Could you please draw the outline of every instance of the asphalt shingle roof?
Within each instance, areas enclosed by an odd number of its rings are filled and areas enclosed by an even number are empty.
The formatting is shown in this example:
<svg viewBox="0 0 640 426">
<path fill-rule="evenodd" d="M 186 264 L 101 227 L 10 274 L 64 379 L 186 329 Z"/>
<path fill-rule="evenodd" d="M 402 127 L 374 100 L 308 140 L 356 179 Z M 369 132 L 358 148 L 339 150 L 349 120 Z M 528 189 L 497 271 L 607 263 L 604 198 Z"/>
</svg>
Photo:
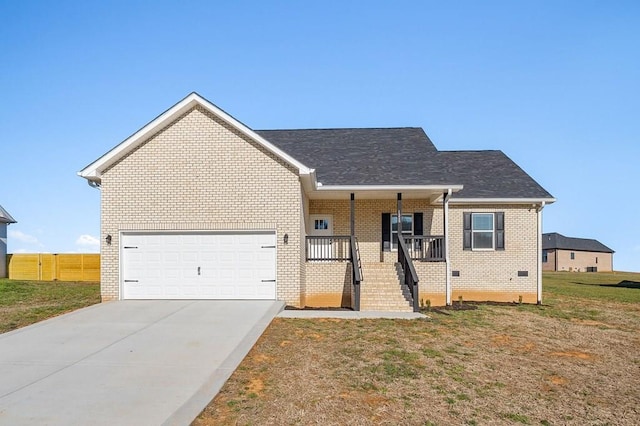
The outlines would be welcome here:
<svg viewBox="0 0 640 426">
<path fill-rule="evenodd" d="M 598 241 L 594 239 L 590 239 L 567 237 L 558 233 L 546 233 L 542 235 L 542 249 L 560 249 L 564 250 L 587 251 L 593 252 L 614 253 L 614 251 Z"/>
<path fill-rule="evenodd" d="M 465 189 L 455 194 L 454 198 L 549 198 L 553 197 L 501 151 L 438 151 L 422 128 L 367 128 L 360 129 L 257 130 L 257 133 L 307 166 L 316 169 L 317 180 L 325 185 L 432 185 L 463 184 Z"/>
</svg>

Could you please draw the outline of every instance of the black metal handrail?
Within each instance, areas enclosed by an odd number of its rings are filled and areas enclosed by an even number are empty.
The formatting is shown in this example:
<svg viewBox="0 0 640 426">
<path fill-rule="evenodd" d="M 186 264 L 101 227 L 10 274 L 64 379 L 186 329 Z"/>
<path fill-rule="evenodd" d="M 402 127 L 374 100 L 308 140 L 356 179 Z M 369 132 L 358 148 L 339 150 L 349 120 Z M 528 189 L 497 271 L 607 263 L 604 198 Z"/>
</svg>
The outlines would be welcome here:
<svg viewBox="0 0 640 426">
<path fill-rule="evenodd" d="M 398 261 L 402 269 L 404 276 L 404 284 L 408 286 L 413 299 L 413 311 L 418 312 L 420 307 L 418 298 L 419 296 L 418 282 L 419 280 L 416 272 L 407 246 L 403 238 L 398 239 Z"/>
<path fill-rule="evenodd" d="M 356 312 L 360 310 L 360 285 L 363 279 L 361 261 L 359 249 L 358 242 L 356 237 L 352 235 L 350 238 L 351 260 L 352 266 L 352 280 L 354 288 L 354 295 L 353 308 Z"/>
<path fill-rule="evenodd" d="M 430 261 L 445 261 L 444 248 L 444 236 L 426 235 L 416 235 L 412 236 L 408 235 L 403 235 L 411 260 Z"/>
<path fill-rule="evenodd" d="M 347 261 L 351 260 L 350 243 L 350 236 L 306 236 L 306 261 Z"/>
</svg>

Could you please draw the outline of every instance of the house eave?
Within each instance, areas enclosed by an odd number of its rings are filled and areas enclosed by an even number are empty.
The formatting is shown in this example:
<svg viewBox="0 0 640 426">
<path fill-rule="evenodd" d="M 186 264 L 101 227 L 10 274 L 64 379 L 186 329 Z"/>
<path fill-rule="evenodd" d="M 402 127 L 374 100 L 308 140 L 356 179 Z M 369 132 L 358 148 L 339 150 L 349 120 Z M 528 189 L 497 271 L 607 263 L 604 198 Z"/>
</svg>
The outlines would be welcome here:
<svg viewBox="0 0 640 426">
<path fill-rule="evenodd" d="M 194 92 L 160 115 L 98 159 L 77 173 L 80 176 L 96 183 L 100 183 L 102 172 L 157 133 L 183 114 L 199 105 L 263 147 L 274 155 L 298 170 L 300 175 L 310 175 L 312 170 L 272 144 L 242 123 L 198 94 Z"/>
<path fill-rule="evenodd" d="M 452 198 L 449 202 L 451 204 L 460 204 L 458 205 L 467 204 L 525 204 L 523 205 L 530 204 L 538 205 L 543 203 L 548 204 L 552 204 L 557 200 L 554 198 Z"/>
<path fill-rule="evenodd" d="M 310 199 L 349 199 L 351 192 L 355 195 L 356 199 L 396 199 L 399 192 L 404 199 L 428 199 L 433 202 L 440 198 L 449 191 L 453 192 L 457 192 L 463 189 L 463 185 L 456 184 L 448 185 L 324 185 L 317 183 L 311 189 L 306 191 Z"/>
<path fill-rule="evenodd" d="M 7 224 L 12 224 L 17 223 L 17 222 L 1 205 L 0 208 L 0 223 Z"/>
<path fill-rule="evenodd" d="M 611 251 L 601 250 L 590 250 L 574 248 L 560 247 L 543 247 L 543 250 L 555 250 L 570 251 L 577 252 L 596 253 L 613 254 L 616 252 L 612 250 Z"/>
</svg>

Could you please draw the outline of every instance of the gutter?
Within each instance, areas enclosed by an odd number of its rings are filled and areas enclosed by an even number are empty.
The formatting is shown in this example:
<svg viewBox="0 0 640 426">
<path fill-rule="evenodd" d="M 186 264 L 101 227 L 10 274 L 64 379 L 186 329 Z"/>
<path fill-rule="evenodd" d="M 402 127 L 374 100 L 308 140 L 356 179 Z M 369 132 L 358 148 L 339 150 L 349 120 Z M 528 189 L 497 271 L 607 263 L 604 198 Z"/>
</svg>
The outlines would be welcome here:
<svg viewBox="0 0 640 426">
<path fill-rule="evenodd" d="M 555 202 L 557 200 L 554 198 L 460 198 L 456 197 L 451 200 L 451 203 L 456 204 L 528 204 L 535 203 L 550 204 Z"/>
</svg>

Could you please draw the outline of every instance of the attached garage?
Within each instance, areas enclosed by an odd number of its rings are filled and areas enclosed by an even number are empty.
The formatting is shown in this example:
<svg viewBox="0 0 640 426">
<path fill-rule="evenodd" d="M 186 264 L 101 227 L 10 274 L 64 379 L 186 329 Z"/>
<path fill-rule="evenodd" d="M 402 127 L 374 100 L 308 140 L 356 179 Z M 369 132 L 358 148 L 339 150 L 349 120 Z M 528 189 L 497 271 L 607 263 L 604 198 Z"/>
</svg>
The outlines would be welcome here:
<svg viewBox="0 0 640 426">
<path fill-rule="evenodd" d="M 276 239 L 275 232 L 129 232 L 121 234 L 121 294 L 124 299 L 276 299 Z"/>
</svg>

